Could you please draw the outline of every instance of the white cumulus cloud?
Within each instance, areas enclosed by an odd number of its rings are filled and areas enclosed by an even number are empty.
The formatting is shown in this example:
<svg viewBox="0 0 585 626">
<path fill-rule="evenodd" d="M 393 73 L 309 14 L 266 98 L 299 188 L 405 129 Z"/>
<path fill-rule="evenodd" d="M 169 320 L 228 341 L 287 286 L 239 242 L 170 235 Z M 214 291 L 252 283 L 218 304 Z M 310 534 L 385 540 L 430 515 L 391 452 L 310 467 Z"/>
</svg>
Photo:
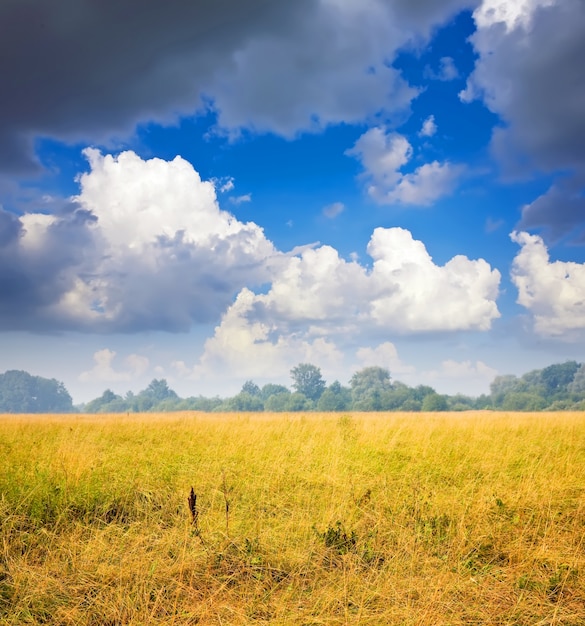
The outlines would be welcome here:
<svg viewBox="0 0 585 626">
<path fill-rule="evenodd" d="M 88 148 L 85 152 L 91 169 L 79 177 L 80 193 L 72 199 L 69 211 L 59 215 L 26 214 L 18 220 L 3 212 L 0 218 L 9 239 L 4 247 L 15 262 L 0 272 L 9 276 L 3 280 L 27 292 L 12 294 L 13 308 L 21 311 L 18 317 L 11 309 L 8 315 L 0 306 L 0 324 L 15 326 L 28 316 L 34 318 L 28 327 L 71 328 L 88 331 L 188 330 L 194 323 L 213 321 L 222 313 L 243 286 L 263 283 L 270 277 L 269 264 L 279 255 L 255 223 L 243 223 L 219 208 L 213 183 L 202 180 L 191 164 L 179 157 L 171 161 L 156 159 L 144 160 L 130 150 L 113 157 Z M 17 271 L 22 280 L 16 281 L 10 274 Z"/>
<path fill-rule="evenodd" d="M 577 332 L 585 331 L 585 264 L 550 260 L 548 250 L 541 237 L 523 232 L 513 232 L 511 239 L 522 247 L 514 259 L 511 272 L 511 278 L 518 291 L 517 302 L 528 310 L 532 317 L 534 330 L 538 335 L 562 338 L 571 338 Z"/>
<path fill-rule="evenodd" d="M 500 274 L 485 261 L 456 256 L 443 266 L 435 265 L 422 242 L 414 240 L 410 232 L 399 228 L 379 228 L 374 231 L 367 250 L 374 261 L 371 269 L 339 257 L 337 251 L 328 246 L 305 250 L 298 256 L 290 257 L 275 276 L 267 293 L 256 294 L 247 288 L 243 290 L 217 326 L 213 337 L 207 340 L 200 367 L 254 369 L 259 375 L 289 367 L 303 358 L 331 368 L 349 342 L 364 340 L 373 334 L 441 332 L 468 330 L 488 330 L 499 315 L 496 303 Z M 363 348 L 358 354 L 359 359 L 399 363 L 393 344 L 386 342 L 374 350 Z"/>
<path fill-rule="evenodd" d="M 413 171 L 406 173 L 400 170 L 412 159 L 414 149 L 404 136 L 380 126 L 367 130 L 345 154 L 358 158 L 365 170 L 361 177 L 365 179 L 368 194 L 381 204 L 400 204 L 427 206 L 442 197 L 451 194 L 464 171 L 464 166 L 447 162 L 434 161 L 420 166 Z M 431 132 L 435 120 L 432 116 L 425 121 L 422 129 Z"/>
<path fill-rule="evenodd" d="M 96 381 L 105 382 L 112 382 L 131 381 L 141 377 L 148 370 L 149 364 L 149 360 L 147 357 L 135 354 L 131 354 L 124 359 L 125 368 L 118 370 L 114 369 L 113 362 L 117 353 L 109 349 L 105 348 L 94 353 L 93 359 L 95 363 L 94 367 L 90 370 L 82 372 L 78 377 L 81 382 L 92 382 Z"/>
<path fill-rule="evenodd" d="M 415 368 L 402 362 L 400 358 L 396 347 L 392 342 L 386 341 L 374 347 L 365 347 L 359 348 L 356 352 L 356 356 L 359 363 L 359 368 L 374 366 L 382 367 L 389 370 L 393 378 L 398 376 L 412 374 L 415 372 Z"/>
</svg>

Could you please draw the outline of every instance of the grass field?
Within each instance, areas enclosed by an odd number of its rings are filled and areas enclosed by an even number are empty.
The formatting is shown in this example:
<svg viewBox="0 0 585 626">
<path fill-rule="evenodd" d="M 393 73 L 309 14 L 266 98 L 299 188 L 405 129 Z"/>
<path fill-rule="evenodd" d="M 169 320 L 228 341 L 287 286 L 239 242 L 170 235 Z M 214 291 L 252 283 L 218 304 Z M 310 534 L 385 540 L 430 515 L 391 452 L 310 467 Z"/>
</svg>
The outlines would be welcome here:
<svg viewBox="0 0 585 626">
<path fill-rule="evenodd" d="M 113 626 L 119 624 L 240 624 L 489 625 L 585 625 L 585 413 L 512 414 L 475 412 L 451 414 L 253 414 L 249 415 L 159 414 L 120 416 L 0 416 L 0 624 L 63 624 Z M 187 500 L 192 485 L 197 495 L 197 521 L 193 523 Z"/>
</svg>

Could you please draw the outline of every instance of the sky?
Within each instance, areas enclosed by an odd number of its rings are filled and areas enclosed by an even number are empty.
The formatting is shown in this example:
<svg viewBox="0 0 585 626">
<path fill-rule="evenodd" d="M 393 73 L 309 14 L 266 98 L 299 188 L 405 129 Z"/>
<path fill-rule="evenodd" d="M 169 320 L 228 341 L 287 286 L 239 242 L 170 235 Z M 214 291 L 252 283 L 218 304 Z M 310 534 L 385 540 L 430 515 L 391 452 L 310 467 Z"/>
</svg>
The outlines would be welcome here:
<svg viewBox="0 0 585 626">
<path fill-rule="evenodd" d="M 326 381 L 347 383 L 354 372 L 371 364 L 389 369 L 392 378 L 410 385 L 429 384 L 442 393 L 486 394 L 495 375 L 522 373 L 566 360 L 582 360 L 585 336 L 585 3 L 580 0 L 174 0 L 62 0 L 3 0 L 0 13 L 0 371 L 18 369 L 63 381 L 77 403 L 88 401 L 109 388 L 118 393 L 141 390 L 154 378 L 163 378 L 182 396 L 235 395 L 246 380 L 291 384 L 290 369 L 303 361 L 319 366 Z"/>
</svg>

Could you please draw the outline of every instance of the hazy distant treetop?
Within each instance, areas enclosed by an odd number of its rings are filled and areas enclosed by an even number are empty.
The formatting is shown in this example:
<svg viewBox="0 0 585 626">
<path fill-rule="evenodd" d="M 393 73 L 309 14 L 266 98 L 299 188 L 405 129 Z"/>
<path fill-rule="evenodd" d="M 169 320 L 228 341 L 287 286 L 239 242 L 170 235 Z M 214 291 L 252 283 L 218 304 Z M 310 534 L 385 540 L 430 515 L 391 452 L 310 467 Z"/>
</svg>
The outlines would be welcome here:
<svg viewBox="0 0 585 626">
<path fill-rule="evenodd" d="M 293 380 L 293 387 L 295 391 L 314 401 L 318 400 L 325 389 L 325 382 L 322 377 L 320 368 L 308 363 L 301 363 L 292 369 L 290 373 Z"/>
<path fill-rule="evenodd" d="M 247 380 L 243 385 L 240 393 L 246 393 L 252 396 L 261 396 L 261 391 L 258 385 L 251 380 Z"/>
<path fill-rule="evenodd" d="M 64 413 L 73 411 L 72 398 L 62 382 L 55 380 L 32 375 L 24 371 L 10 370 L 0 375 L 0 412 L 13 413 Z"/>
</svg>

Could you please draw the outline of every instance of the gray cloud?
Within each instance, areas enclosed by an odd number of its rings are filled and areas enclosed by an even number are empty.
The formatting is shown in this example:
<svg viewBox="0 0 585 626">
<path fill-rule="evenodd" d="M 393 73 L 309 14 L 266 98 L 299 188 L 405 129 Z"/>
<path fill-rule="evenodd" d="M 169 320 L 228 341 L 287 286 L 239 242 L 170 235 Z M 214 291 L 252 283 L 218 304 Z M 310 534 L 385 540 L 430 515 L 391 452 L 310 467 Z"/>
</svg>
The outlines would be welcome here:
<svg viewBox="0 0 585 626">
<path fill-rule="evenodd" d="M 461 95 L 464 100 L 480 97 L 490 109 L 501 117 L 503 125 L 495 130 L 492 142 L 493 151 L 503 166 L 505 176 L 530 176 L 535 169 L 573 174 L 573 180 L 559 182 L 545 195 L 524 210 L 520 227 L 544 226 L 546 235 L 557 239 L 583 221 L 583 212 L 575 210 L 580 202 L 575 195 L 575 186 L 582 188 L 585 171 L 585 83 L 583 71 L 585 64 L 585 4 L 580 0 L 561 0 L 513 5 L 495 0 L 474 13 L 478 29 L 471 39 L 479 57 L 466 89 Z"/>
<path fill-rule="evenodd" d="M 47 135 L 67 139 L 88 140 L 131 131 L 135 123 L 143 119 L 170 120 L 175 113 L 193 112 L 200 104 L 200 91 L 218 65 L 226 62 L 232 52 L 258 33 L 275 28 L 282 20 L 286 23 L 309 8 L 313 0 L 295 2 L 256 0 L 209 0 L 205 1 L 175 0 L 162 4 L 155 0 L 133 0 L 121 3 L 114 0 L 68 0 L 49 4 L 41 0 L 8 0 L 0 4 L 0 73 L 3 79 L 3 96 L 0 103 L 0 165 L 5 171 L 31 166 L 30 142 L 33 135 Z"/>
<path fill-rule="evenodd" d="M 0 209 L 0 330 L 36 329 L 41 331 L 58 329 L 59 324 L 53 317 L 52 309 L 68 291 L 74 287 L 76 277 L 85 273 L 89 269 L 84 260 L 93 254 L 93 245 L 87 228 L 95 219 L 85 211 L 73 208 L 59 217 L 40 216 L 39 220 L 26 221 Z M 35 233 L 38 224 L 43 231 L 42 240 L 36 238 Z"/>
<path fill-rule="evenodd" d="M 522 217 L 518 225 L 520 229 L 544 228 L 544 233 L 549 243 L 555 243 L 568 234 L 578 236 L 582 243 L 585 224 L 585 196 L 582 190 L 572 189 L 573 185 L 559 182 L 531 203 L 522 208 Z"/>
<path fill-rule="evenodd" d="M 99 0 L 64 0 L 50 4 L 42 0 L 6 0 L 0 4 L 0 68 L 3 96 L 0 100 L 0 172 L 22 172 L 34 168 L 33 138 L 43 136 L 94 143 L 130 133 L 137 122 L 147 120 L 170 122 L 179 114 L 192 114 L 211 99 L 223 127 L 231 131 L 244 127 L 288 135 L 342 121 L 356 121 L 385 109 L 387 114 L 404 111 L 416 94 L 389 65 L 398 47 L 426 35 L 431 26 L 441 23 L 461 8 L 475 3 L 462 0 L 389 1 L 368 0 L 358 3 L 335 0 L 246 0 L 173 0 L 164 4 L 154 0 Z"/>
</svg>

